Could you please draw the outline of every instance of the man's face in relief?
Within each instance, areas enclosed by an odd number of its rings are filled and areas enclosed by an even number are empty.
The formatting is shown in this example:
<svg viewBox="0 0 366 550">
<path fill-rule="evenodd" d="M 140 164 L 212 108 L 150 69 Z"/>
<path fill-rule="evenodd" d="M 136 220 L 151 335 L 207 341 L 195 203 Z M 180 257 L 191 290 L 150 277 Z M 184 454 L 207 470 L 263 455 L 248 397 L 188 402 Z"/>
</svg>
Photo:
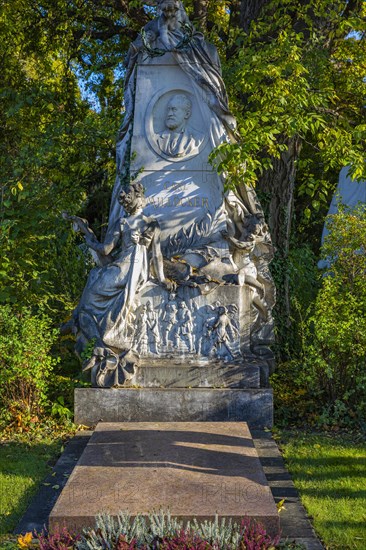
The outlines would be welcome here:
<svg viewBox="0 0 366 550">
<path fill-rule="evenodd" d="M 176 97 L 171 98 L 168 104 L 167 109 L 167 113 L 165 122 L 166 126 L 169 130 L 175 131 L 179 131 L 184 127 L 186 120 L 190 117 L 190 112 L 189 105 L 185 102 L 183 98 L 178 97 L 174 96 Z"/>
</svg>

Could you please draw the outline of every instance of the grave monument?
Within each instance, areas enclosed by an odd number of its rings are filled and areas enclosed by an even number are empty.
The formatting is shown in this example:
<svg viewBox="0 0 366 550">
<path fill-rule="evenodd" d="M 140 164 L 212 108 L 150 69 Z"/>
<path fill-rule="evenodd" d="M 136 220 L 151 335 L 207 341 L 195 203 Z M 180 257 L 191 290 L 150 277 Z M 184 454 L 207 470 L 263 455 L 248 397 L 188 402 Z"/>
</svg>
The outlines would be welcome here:
<svg viewBox="0 0 366 550">
<path fill-rule="evenodd" d="M 275 364 L 269 346 L 273 339 L 273 322 L 271 312 L 276 297 L 268 266 L 273 252 L 268 228 L 254 190 L 243 183 L 235 190 L 226 191 L 224 174 L 218 174 L 210 162 L 211 152 L 221 144 L 236 140 L 236 122 L 229 109 L 217 51 L 191 25 L 181 2 L 174 0 L 161 0 L 158 4 L 159 16 L 147 24 L 130 47 L 126 60 L 125 93 L 125 111 L 117 142 L 117 176 L 112 195 L 108 230 L 104 242 L 99 242 L 86 220 L 65 214 L 83 234 L 97 261 L 97 266 L 92 269 L 73 319 L 78 354 L 92 345 L 92 353 L 82 368 L 90 373 L 93 388 L 76 390 L 75 411 L 77 422 L 91 425 L 102 419 L 106 421 L 223 420 L 245 420 L 257 426 L 272 425 L 272 398 L 267 379 Z"/>
<path fill-rule="evenodd" d="M 243 184 L 235 191 L 225 192 L 225 177 L 218 174 L 209 162 L 210 153 L 219 145 L 235 138 L 235 121 L 230 112 L 216 51 L 190 24 L 182 4 L 176 0 L 161 0 L 158 4 L 160 15 L 146 26 L 130 48 L 126 61 L 125 114 L 117 144 L 117 177 L 112 196 L 108 231 L 104 242 L 99 242 L 86 220 L 65 214 L 84 235 L 99 264 L 91 271 L 73 320 L 78 352 L 93 350 L 83 367 L 90 374 L 93 387 L 75 390 L 75 422 L 97 427 L 49 516 L 50 529 L 66 526 L 70 531 L 94 524 L 96 515 L 104 511 L 114 516 L 126 508 L 134 516 L 163 508 L 182 520 L 228 518 L 240 521 L 244 516 L 261 522 L 272 535 L 279 532 L 278 512 L 246 423 L 256 427 L 272 426 L 272 396 L 267 379 L 274 362 L 270 351 L 274 289 L 268 268 L 272 250 L 269 232 L 254 191 Z"/>
</svg>

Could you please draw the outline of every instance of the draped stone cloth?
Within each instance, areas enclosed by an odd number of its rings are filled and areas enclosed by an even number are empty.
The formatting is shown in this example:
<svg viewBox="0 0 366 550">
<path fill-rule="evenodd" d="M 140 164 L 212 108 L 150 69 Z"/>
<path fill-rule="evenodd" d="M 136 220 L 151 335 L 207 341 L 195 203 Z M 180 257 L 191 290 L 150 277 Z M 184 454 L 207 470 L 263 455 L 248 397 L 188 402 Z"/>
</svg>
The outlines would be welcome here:
<svg viewBox="0 0 366 550">
<path fill-rule="evenodd" d="M 134 232 L 130 227 L 128 218 L 121 218 L 118 222 L 118 227 L 114 231 L 115 244 L 120 246 L 120 251 L 110 264 L 92 269 L 76 312 L 80 331 L 87 342 L 94 338 L 98 345 L 120 349 L 121 343 L 126 340 L 128 327 L 128 318 L 134 298 L 150 278 L 150 263 L 153 267 L 155 276 L 162 281 L 162 260 L 159 239 L 159 229 L 151 219 L 141 216 L 144 223 L 142 237 L 137 244 L 132 238 Z"/>
<path fill-rule="evenodd" d="M 226 141 L 235 141 L 235 134 L 236 122 L 228 107 L 228 99 L 224 83 L 221 74 L 220 62 L 215 47 L 205 41 L 203 35 L 191 29 L 192 34 L 188 37 L 189 42 L 185 47 L 179 48 L 179 44 L 187 38 L 187 28 L 183 26 L 179 29 L 167 30 L 162 23 L 162 17 L 148 23 L 144 30 L 144 34 L 150 37 L 149 49 L 150 53 L 155 50 L 170 52 L 173 57 L 182 70 L 190 77 L 192 88 L 197 90 L 208 106 L 211 112 L 211 121 L 210 130 L 212 141 L 216 146 Z M 135 85 L 138 61 L 148 56 L 141 35 L 131 45 L 126 60 L 126 70 L 124 90 L 125 112 L 123 122 L 120 129 L 116 146 L 117 168 L 117 175 L 111 201 L 109 223 L 110 232 L 121 213 L 121 208 L 117 200 L 121 189 L 123 176 L 128 167 L 130 151 L 129 143 L 132 137 L 133 125 Z M 243 189 L 243 201 L 247 192 Z M 184 20 L 184 11 L 181 19 Z"/>
</svg>

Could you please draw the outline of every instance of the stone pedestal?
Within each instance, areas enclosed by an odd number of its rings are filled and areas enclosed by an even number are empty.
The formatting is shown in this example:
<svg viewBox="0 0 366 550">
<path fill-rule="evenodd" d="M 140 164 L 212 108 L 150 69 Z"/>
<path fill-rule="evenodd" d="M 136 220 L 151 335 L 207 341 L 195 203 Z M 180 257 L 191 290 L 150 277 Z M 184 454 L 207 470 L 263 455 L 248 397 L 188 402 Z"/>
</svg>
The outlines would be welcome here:
<svg viewBox="0 0 366 550">
<path fill-rule="evenodd" d="M 71 531 L 94 525 L 95 516 L 102 512 L 107 512 L 114 516 L 126 509 L 133 516 L 163 509 L 184 520 L 195 518 L 199 521 L 207 519 L 213 520 L 216 514 L 221 518 L 231 518 L 239 523 L 244 516 L 257 520 L 273 535 L 279 532 L 279 516 L 249 431 L 246 423 L 135 423 L 99 423 L 50 515 L 49 529 L 65 526 Z"/>
<path fill-rule="evenodd" d="M 165 421 L 206 422 L 224 422 L 245 421 L 252 427 L 261 429 L 271 427 L 273 423 L 273 397 L 271 389 L 192 388 L 118 388 L 114 389 L 96 388 L 77 388 L 75 392 L 75 423 L 94 427 L 99 421 L 109 422 L 152 421 L 161 422 Z M 232 430 L 228 425 L 227 430 Z"/>
<path fill-rule="evenodd" d="M 153 361 L 148 359 L 143 360 L 138 368 L 134 381 L 129 385 L 141 388 L 212 388 L 221 389 L 225 388 L 240 389 L 251 389 L 260 388 L 260 373 L 262 364 L 255 361 L 251 363 L 248 361 L 245 366 L 238 363 L 213 362 L 182 357 L 179 361 L 177 358 L 167 358 L 157 361 Z"/>
</svg>

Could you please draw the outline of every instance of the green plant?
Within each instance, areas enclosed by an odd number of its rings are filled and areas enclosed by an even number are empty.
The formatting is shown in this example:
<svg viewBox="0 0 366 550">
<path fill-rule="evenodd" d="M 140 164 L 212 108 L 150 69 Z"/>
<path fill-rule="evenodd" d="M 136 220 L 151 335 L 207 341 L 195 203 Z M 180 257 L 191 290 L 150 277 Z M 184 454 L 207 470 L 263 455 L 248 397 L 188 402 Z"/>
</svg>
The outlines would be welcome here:
<svg viewBox="0 0 366 550">
<path fill-rule="evenodd" d="M 7 535 L 3 536 L 0 535 L 0 549 L 3 550 L 19 550 L 19 545 L 15 537 L 11 535 Z"/>
<path fill-rule="evenodd" d="M 324 273 L 319 285 L 314 283 L 315 290 L 319 286 L 317 295 L 311 304 L 311 298 L 300 303 L 301 296 L 294 297 L 297 313 L 297 343 L 289 360 L 280 362 L 277 370 L 271 378 L 275 393 L 276 411 L 276 421 L 283 425 L 305 423 L 325 428 L 329 427 L 366 428 L 365 416 L 366 410 L 366 289 L 365 281 L 366 267 L 365 243 L 366 239 L 366 211 L 364 205 L 353 209 L 341 208 L 339 212 L 329 218 L 328 224 L 329 232 L 322 249 L 322 256 L 328 263 L 329 267 Z"/>
<path fill-rule="evenodd" d="M 73 416 L 73 412 L 65 405 L 65 401 L 63 396 L 59 396 L 56 401 L 52 404 L 52 415 L 60 418 L 60 419 L 64 418 L 67 420 L 71 420 Z"/>
<path fill-rule="evenodd" d="M 95 348 L 96 338 L 92 338 L 92 339 L 88 341 L 80 355 L 80 356 L 84 363 L 86 363 L 92 358 L 94 349 Z"/>
<path fill-rule="evenodd" d="M 85 530 L 81 540 L 77 545 L 78 550 L 93 550 L 95 549 L 113 547 L 122 535 L 127 541 L 135 540 L 140 546 L 152 544 L 155 538 L 163 539 L 164 536 L 171 535 L 179 531 L 183 528 L 183 523 L 170 516 L 172 515 L 161 512 L 157 514 L 153 514 L 146 518 L 140 515 L 136 516 L 132 521 L 128 513 L 121 512 L 116 519 L 107 514 L 102 514 L 96 518 L 96 525 L 95 529 L 89 529 Z"/>
<path fill-rule="evenodd" d="M 271 383 L 274 393 L 274 408 L 275 422 L 276 426 L 288 427 L 292 425 L 297 425 L 305 423 L 309 424 L 312 415 L 317 406 L 314 397 L 309 390 L 307 379 L 302 358 L 297 358 L 286 362 L 282 362 L 278 364 L 276 370 L 271 376 Z"/>
<path fill-rule="evenodd" d="M 318 434 L 297 430 L 294 432 L 284 432 L 280 434 L 280 443 L 289 471 L 303 503 L 312 519 L 315 530 L 322 540 L 326 549 L 333 550 L 364 550 L 366 546 L 366 526 L 364 517 L 366 506 L 366 495 L 364 490 L 366 482 L 365 460 L 366 452 L 366 439 L 359 434 L 338 434 L 332 433 Z"/>
<path fill-rule="evenodd" d="M 230 518 L 227 522 L 224 517 L 220 522 L 217 516 L 216 516 L 214 521 L 208 521 L 198 522 L 195 518 L 192 523 L 192 530 L 198 534 L 202 538 L 212 545 L 216 545 L 220 548 L 224 547 L 231 548 L 235 548 L 239 546 L 243 534 L 243 530 L 237 523 L 233 523 Z"/>
<path fill-rule="evenodd" d="M 15 312 L 10 306 L 0 306 L 0 370 L 2 383 L 0 389 L 0 404 L 2 408 L 0 419 L 4 422 L 15 424 L 21 431 L 31 423 L 37 422 L 48 402 L 48 390 L 49 378 L 58 359 L 51 356 L 50 351 L 53 343 L 57 336 L 57 331 L 52 329 L 50 321 L 44 314 L 33 315 L 29 309 L 22 308 Z"/>
<path fill-rule="evenodd" d="M 356 421 L 365 427 L 366 397 L 366 287 L 365 283 L 366 265 L 366 210 L 364 205 L 351 210 L 343 208 L 340 212 L 330 217 L 328 225 L 329 234 L 325 240 L 323 248 L 323 256 L 329 263 L 329 269 L 324 275 L 322 286 L 316 299 L 314 313 L 310 319 L 306 353 L 306 370 L 312 376 L 313 392 L 318 394 L 323 404 L 323 423 L 327 425 L 333 416 L 335 423 L 349 425 Z"/>
<path fill-rule="evenodd" d="M 183 521 L 173 518 L 170 513 L 161 512 L 146 516 L 138 515 L 132 520 L 128 513 L 120 513 L 115 519 L 106 513 L 97 517 L 95 529 L 85 529 L 81 539 L 76 546 L 78 550 L 95 550 L 110 549 L 116 550 L 133 548 L 157 550 L 239 550 L 274 550 L 278 545 L 279 537 L 270 537 L 262 526 L 256 522 L 244 519 L 240 525 L 224 518 L 220 522 L 217 516 L 214 521 L 198 522 L 196 518 L 184 525 Z"/>
<path fill-rule="evenodd" d="M 273 311 L 275 321 L 276 339 L 275 352 L 279 363 L 290 361 L 302 354 L 307 321 L 309 316 L 309 309 L 316 298 L 320 283 L 319 271 L 317 267 L 318 258 L 308 245 L 304 245 L 294 238 L 291 244 L 291 249 L 286 259 L 276 253 L 270 265 L 270 269 L 277 289 L 281 289 L 285 283 L 289 288 L 288 300 L 286 304 L 286 295 L 278 291 L 276 298 L 276 304 Z M 285 310 L 289 313 L 286 317 L 280 313 Z"/>
</svg>

